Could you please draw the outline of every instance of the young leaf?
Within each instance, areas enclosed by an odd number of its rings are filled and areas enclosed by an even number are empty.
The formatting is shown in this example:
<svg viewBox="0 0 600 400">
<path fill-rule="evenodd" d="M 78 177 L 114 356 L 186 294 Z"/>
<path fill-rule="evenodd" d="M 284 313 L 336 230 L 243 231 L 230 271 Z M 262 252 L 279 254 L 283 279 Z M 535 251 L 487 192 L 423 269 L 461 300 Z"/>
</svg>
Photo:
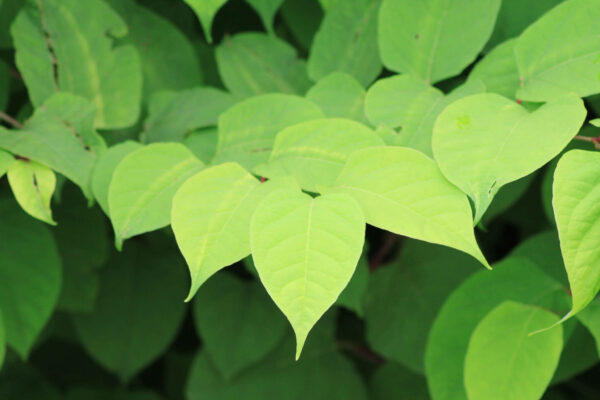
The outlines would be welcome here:
<svg viewBox="0 0 600 400">
<path fill-rule="evenodd" d="M 214 17 L 218 11 L 228 0 L 184 0 L 193 10 L 199 19 L 203 29 L 205 37 L 208 43 L 212 43 L 212 36 L 211 32 L 212 26 L 212 22 Z"/>
<path fill-rule="evenodd" d="M 477 63 L 468 76 L 468 81 L 475 79 L 480 80 L 485 85 L 488 92 L 496 93 L 508 98 L 515 99 L 516 93 L 520 86 L 519 79 L 519 74 L 514 53 L 514 48 L 516 43 L 516 39 L 512 39 L 504 42 L 495 47 L 481 60 Z"/>
<path fill-rule="evenodd" d="M 118 165 L 114 171 L 108 192 L 109 213 L 115 232 L 115 242 L 118 249 L 122 247 L 123 240 L 139 234 L 147 232 L 167 226 L 170 222 L 171 202 L 175 193 L 188 177 L 201 170 L 205 166 L 184 145 L 176 143 L 155 143 L 136 150 L 126 156 Z"/>
<path fill-rule="evenodd" d="M 100 0 L 91 0 L 84 2 L 77 0 L 27 0 L 11 28 L 16 50 L 16 63 L 28 89 L 30 98 L 34 106 L 39 106 L 55 92 L 63 91 L 79 95 L 91 101 L 97 109 L 95 124 L 98 128 L 113 129 L 126 127 L 136 122 L 140 109 L 142 86 L 142 76 L 139 56 L 135 49 L 129 45 L 113 47 L 114 38 L 120 38 L 126 35 L 127 27 L 124 22 L 110 7 Z"/>
<path fill-rule="evenodd" d="M 507 301 L 496 307 L 481 320 L 473 332 L 469 344 L 465 360 L 465 386 L 470 400 L 503 400 L 507 399 L 522 400 L 534 400 L 542 398 L 558 364 L 563 345 L 562 325 L 548 331 L 529 337 L 529 333 L 551 325 L 560 319 L 555 315 L 541 308 L 510 301 Z"/>
<path fill-rule="evenodd" d="M 14 195 L 17 201 L 24 210 L 33 217 L 52 225 L 56 224 L 52 217 L 52 211 L 50 207 L 50 202 L 56 186 L 56 177 L 53 171 L 45 166 L 31 160 L 15 160 L 8 169 L 7 173 L 7 177 Z"/>
<path fill-rule="evenodd" d="M 365 90 L 355 78 L 343 72 L 334 72 L 318 81 L 306 94 L 306 98 L 312 101 L 320 107 L 326 117 L 334 117 L 351 119 L 363 123 L 367 122 L 364 111 Z"/>
<path fill-rule="evenodd" d="M 443 177 L 434 161 L 416 150 L 400 147 L 376 147 L 357 151 L 351 154 L 336 182 L 334 190 L 351 194 L 361 206 L 365 214 L 367 223 L 382 229 L 406 236 L 455 248 L 471 255 L 487 267 L 488 265 L 476 242 L 471 222 L 471 211 L 467 197 Z"/>
<path fill-rule="evenodd" d="M 283 4 L 284 0 L 246 0 L 257 12 L 262 20 L 263 24 L 267 31 L 271 35 L 275 35 L 273 28 L 274 19 L 275 15 L 282 4 Z"/>
<path fill-rule="evenodd" d="M 560 241 L 560 245 L 571 289 L 573 304 L 570 315 L 576 314 L 592 301 L 600 289 L 600 239 L 600 153 L 580 150 L 573 150 L 566 153 L 559 161 L 554 175 L 553 192 L 553 205 Z"/>
<path fill-rule="evenodd" d="M 326 13 L 323 21 L 312 43 L 308 63 L 308 72 L 311 78 L 316 81 L 336 71 L 346 72 L 354 77 L 363 85 L 369 85 L 379 74 L 382 68 L 377 45 L 377 16 L 381 0 L 334 0 L 331 5 L 332 11 Z"/>
<path fill-rule="evenodd" d="M 349 155 L 357 150 L 365 148 L 385 145 L 377 134 L 367 127 L 357 122 L 343 119 L 320 119 L 305 122 L 286 128 L 277 134 L 274 146 L 267 165 L 255 168 L 260 175 L 272 178 L 290 176 L 296 178 L 302 189 L 312 192 L 319 192 L 319 187 L 328 187 L 332 186 L 342 169 Z"/>
<path fill-rule="evenodd" d="M 275 92 L 304 95 L 310 85 L 306 70 L 306 63 L 299 59 L 294 48 L 287 43 L 275 37 L 253 32 L 239 33 L 232 37 L 226 37 L 216 50 L 216 57 L 219 73 L 226 87 L 230 92 L 239 97 L 248 97 L 261 94 Z"/>
<path fill-rule="evenodd" d="M 575 0 L 561 3 L 525 30 L 515 44 L 515 53 L 521 80 L 521 88 L 517 94 L 517 98 L 528 101 L 546 101 L 562 96 L 567 92 L 575 92 L 578 96 L 583 97 L 600 92 L 600 52 L 600 38 L 598 24 L 600 17 L 600 0 Z"/>
<path fill-rule="evenodd" d="M 296 335 L 296 360 L 300 355 L 310 329 L 336 300 L 352 276 L 363 247 L 365 227 L 361 209 L 351 197 L 341 194 L 329 194 L 313 199 L 309 195 L 290 190 L 279 190 L 270 195 L 258 206 L 251 220 L 250 239 L 253 259 L 261 280 L 269 294 L 291 323 Z"/>
<path fill-rule="evenodd" d="M 474 60 L 491 35 L 500 5 L 501 0 L 482 0 L 474 2 L 469 0 L 424 0 L 420 1 L 402 0 L 383 0 L 379 14 L 379 46 L 383 63 L 388 68 L 394 71 L 408 73 L 431 84 L 458 74 Z"/>
<path fill-rule="evenodd" d="M 286 322 L 263 289 L 254 281 L 243 282 L 231 274 L 222 273 L 215 276 L 211 279 L 199 290 L 194 303 L 194 320 L 199 335 L 203 341 L 204 347 L 225 379 L 230 380 L 242 371 L 261 360 L 281 342 L 287 330 Z"/>
<path fill-rule="evenodd" d="M 61 283 L 61 261 L 54 241 L 48 229 L 41 223 L 28 216 L 17 207 L 15 201 L 3 196 L 0 200 L 0 250 L 0 307 L 2 313 L 7 344 L 13 348 L 21 358 L 26 359 L 42 329 L 49 319 L 54 309 L 59 295 Z"/>
<path fill-rule="evenodd" d="M 15 159 L 13 155 L 7 152 L 0 149 L 0 178 L 6 173 L 9 168 L 15 161 Z"/>
<path fill-rule="evenodd" d="M 287 127 L 306 121 L 325 117 L 318 106 L 306 99 L 295 96 L 280 94 L 268 94 L 250 98 L 235 105 L 219 116 L 218 126 L 219 130 L 218 138 L 217 153 L 213 162 L 215 164 L 230 161 L 238 163 L 250 171 L 257 165 L 268 160 L 277 133 Z"/>
<path fill-rule="evenodd" d="M 260 201 L 273 190 L 288 186 L 283 183 L 272 182 L 262 184 L 236 163 L 226 163 L 203 170 L 190 178 L 179 188 L 173 199 L 171 218 L 172 228 L 181 251 L 187 261 L 191 277 L 191 286 L 187 300 L 191 299 L 200 286 L 217 271 L 242 259 L 250 254 L 249 234 L 251 217 Z"/>
<path fill-rule="evenodd" d="M 532 173 L 556 156 L 574 137 L 583 123 L 586 115 L 586 110 L 581 99 L 571 95 L 546 103 L 531 114 L 515 102 L 496 94 L 488 93 L 470 96 L 459 100 L 446 107 L 437 120 L 434 127 L 432 145 L 435 158 L 445 176 L 471 198 L 475 205 L 475 223 L 479 221 L 495 195 L 502 186 Z"/>
</svg>

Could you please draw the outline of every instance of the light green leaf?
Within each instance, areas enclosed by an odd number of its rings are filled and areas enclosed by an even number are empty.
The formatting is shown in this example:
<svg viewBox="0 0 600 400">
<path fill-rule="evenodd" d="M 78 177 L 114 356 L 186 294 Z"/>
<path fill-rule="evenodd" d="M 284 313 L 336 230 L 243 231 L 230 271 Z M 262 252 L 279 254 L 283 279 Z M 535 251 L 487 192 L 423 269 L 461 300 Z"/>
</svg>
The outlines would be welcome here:
<svg viewBox="0 0 600 400">
<path fill-rule="evenodd" d="M 107 216 L 109 212 L 108 201 L 108 194 L 109 186 L 113 176 L 114 171 L 123 158 L 132 152 L 142 147 L 141 143 L 130 141 L 125 141 L 111 147 L 97 159 L 93 169 L 91 180 L 91 187 L 94 197 L 104 212 Z"/>
<path fill-rule="evenodd" d="M 213 164 L 230 161 L 237 162 L 250 171 L 257 165 L 268 160 L 277 133 L 287 127 L 306 121 L 325 117 L 318 106 L 308 100 L 295 96 L 280 94 L 268 94 L 250 98 L 235 105 L 220 115 L 218 123 L 219 133 L 217 151 Z"/>
<path fill-rule="evenodd" d="M 191 276 L 191 286 L 187 300 L 191 299 L 200 286 L 217 271 L 242 259 L 250 254 L 249 230 L 251 217 L 260 201 L 273 190 L 288 186 L 280 182 L 261 183 L 236 163 L 226 163 L 203 170 L 190 178 L 179 188 L 173 199 L 171 218 L 172 228 L 181 251 L 187 261 Z"/>
<path fill-rule="evenodd" d="M 140 109 L 142 89 L 142 76 L 139 56 L 135 49 L 128 45 L 113 47 L 113 41 L 126 35 L 127 27 L 124 22 L 110 7 L 100 0 L 81 1 L 77 0 L 28 0 L 18 15 L 11 29 L 16 50 L 16 63 L 28 89 L 30 98 L 34 106 L 39 106 L 55 92 L 64 91 L 81 96 L 91 101 L 97 109 L 95 124 L 98 128 L 113 129 L 126 127 L 136 122 Z"/>
<path fill-rule="evenodd" d="M 404 0 L 383 0 L 379 15 L 379 46 L 383 63 L 387 68 L 397 72 L 405 72 L 422 79 L 431 84 L 458 74 L 473 61 L 484 46 L 492 32 L 501 1 L 497 0 L 424 0 L 420 1 Z"/>
<path fill-rule="evenodd" d="M 13 155 L 7 152 L 0 149 L 0 178 L 4 175 L 9 168 L 15 161 L 15 159 Z"/>
<path fill-rule="evenodd" d="M 481 320 L 473 332 L 469 344 L 465 360 L 465 386 L 470 400 L 503 400 L 507 399 L 522 400 L 536 400 L 541 398 L 550 382 L 559 361 L 563 345 L 562 326 L 530 337 L 529 333 L 551 325 L 560 319 L 555 315 L 539 307 L 508 301 L 496 307 Z"/>
<path fill-rule="evenodd" d="M 238 34 L 232 37 L 225 37 L 222 43 L 216 49 L 216 57 L 219 73 L 226 87 L 230 92 L 239 97 L 248 97 L 260 94 L 276 92 L 304 95 L 311 84 L 307 76 L 306 63 L 298 58 L 296 51 L 291 45 L 275 37 L 260 33 L 249 32 Z"/>
<path fill-rule="evenodd" d="M 583 97 L 600 92 L 600 36 L 597 22 L 600 18 L 600 0 L 569 0 L 561 3 L 533 24 L 528 27 L 518 39 L 515 48 L 515 53 L 521 80 L 521 88 L 517 94 L 517 98 L 528 101 L 545 101 L 560 97 L 569 92 L 575 92 L 578 96 Z"/>
<path fill-rule="evenodd" d="M 345 72 L 353 76 L 363 85 L 368 85 L 378 76 L 382 68 L 377 45 L 377 18 L 380 0 L 333 0 L 331 5 L 333 12 L 326 12 L 325 17 L 312 43 L 308 60 L 308 73 L 313 80 L 317 81 L 333 72 L 340 71 Z"/>
<path fill-rule="evenodd" d="M 244 370 L 260 361 L 280 344 L 287 330 L 286 322 L 273 303 L 260 285 L 255 282 L 249 281 L 243 282 L 231 274 L 222 273 L 215 276 L 211 279 L 199 290 L 194 303 L 194 319 L 196 327 L 204 345 L 204 349 L 211 357 L 218 369 L 225 379 L 230 380 Z"/>
<path fill-rule="evenodd" d="M 531 113 L 515 102 L 496 94 L 488 93 L 470 96 L 459 100 L 446 107 L 437 120 L 434 127 L 432 145 L 435 158 L 445 176 L 471 198 L 475 205 L 475 222 L 479 221 L 499 189 L 504 185 L 532 173 L 556 156 L 574 137 L 583 123 L 586 115 L 586 110 L 581 99 L 570 95 L 547 103 Z"/>
<path fill-rule="evenodd" d="M 291 323 L 296 335 L 296 359 L 298 359 L 309 332 L 314 325 L 336 300 L 352 276 L 363 247 L 365 227 L 361 209 L 351 197 L 340 194 L 329 194 L 312 199 L 309 195 L 291 190 L 279 190 L 268 196 L 258 207 L 251 220 L 250 239 L 253 259 L 261 280 L 267 291 Z"/>
<path fill-rule="evenodd" d="M 263 24 L 267 31 L 270 35 L 274 35 L 275 33 L 273 29 L 274 18 L 277 11 L 281 6 L 285 0 L 246 0 L 257 12 L 262 20 Z"/>
<path fill-rule="evenodd" d="M 596 118 L 591 120 L 590 119 L 589 123 L 594 126 L 596 127 L 600 127 L 600 118 Z"/>
<path fill-rule="evenodd" d="M 196 130 L 190 133 L 184 138 L 182 143 L 188 148 L 202 161 L 208 165 L 214 157 L 216 153 L 218 137 L 218 127 L 210 127 Z"/>
<path fill-rule="evenodd" d="M 447 296 L 467 277 L 480 269 L 479 263 L 464 253 L 441 246 L 409 239 L 403 243 L 400 258 L 389 266 L 378 268 L 372 275 L 365 299 L 365 316 L 367 340 L 372 348 L 387 359 L 398 362 L 422 375 L 424 367 L 423 363 L 427 338 L 425 333 L 429 332 L 436 316 Z"/>
<path fill-rule="evenodd" d="M 468 81 L 478 79 L 482 81 L 486 87 L 488 92 L 497 93 L 507 98 L 516 99 L 516 93 L 520 86 L 519 79 L 519 74 L 514 53 L 514 49 L 516 42 L 515 38 L 504 42 L 493 48 L 483 59 L 478 62 L 468 76 Z"/>
<path fill-rule="evenodd" d="M 464 384 L 464 363 L 470 338 L 478 323 L 493 309 L 502 302 L 509 300 L 530 304 L 561 312 L 569 304 L 568 296 L 561 285 L 547 276 L 533 262 L 523 259 L 510 257 L 495 265 L 493 271 L 481 271 L 473 275 L 450 295 L 437 315 L 433 326 L 429 334 L 425 357 L 426 374 L 431 397 L 437 400 L 468 400 Z"/>
<path fill-rule="evenodd" d="M 33 219 L 20 210 L 12 199 L 3 196 L 0 200 L 0 248 L 0 308 L 2 312 L 6 341 L 23 359 L 27 358 L 38 336 L 54 310 L 59 295 L 61 283 L 61 261 L 54 241 L 48 229 L 41 223 Z"/>
<path fill-rule="evenodd" d="M 416 150 L 400 147 L 378 147 L 359 150 L 351 155 L 336 182 L 337 190 L 351 194 L 361 206 L 365 214 L 367 223 L 380 228 L 402 235 L 455 248 L 471 255 L 487 267 L 488 265 L 476 242 L 472 226 L 471 211 L 468 200 L 464 194 L 444 178 L 434 161 Z"/>
<path fill-rule="evenodd" d="M 26 213 L 38 219 L 52 225 L 56 224 L 52 217 L 52 211 L 50 207 L 50 202 L 56 186 L 56 176 L 52 170 L 32 160 L 15 160 L 8 169 L 7 173 L 7 177 L 16 200 Z"/>
<path fill-rule="evenodd" d="M 141 246 L 129 247 L 121 254 L 115 255 L 101 273 L 100 292 L 94 312 L 90 314 L 78 314 L 73 317 L 76 330 L 83 346 L 92 358 L 108 370 L 118 375 L 122 382 L 127 382 L 141 370 L 161 355 L 166 350 L 178 331 L 185 314 L 185 305 L 182 301 L 185 294 L 185 282 L 184 269 L 180 257 L 173 253 L 167 255 L 153 251 L 151 246 Z"/>
<path fill-rule="evenodd" d="M 318 105 L 327 117 L 335 117 L 351 119 L 360 122 L 365 123 L 366 119 L 364 111 L 365 90 L 356 79 L 344 72 L 335 72 L 319 80 L 306 94 L 306 98 Z"/>
<path fill-rule="evenodd" d="M 600 157 L 600 153 L 580 150 L 572 150 L 563 155 L 558 164 L 554 175 L 553 192 L 553 206 L 560 239 L 560 245 L 570 285 L 573 302 L 572 311 L 568 314 L 573 315 L 582 310 L 593 299 L 600 289 Z"/>
<path fill-rule="evenodd" d="M 212 28 L 212 22 L 214 17 L 217 13 L 220 8 L 228 1 L 226 0 L 183 0 L 191 7 L 196 14 L 202 26 L 206 39 L 208 43 L 212 43 L 212 36 L 211 32 Z"/>
<path fill-rule="evenodd" d="M 297 179 L 302 189 L 311 192 L 319 192 L 319 187 L 329 187 L 333 185 L 350 154 L 357 150 L 365 148 L 385 145 L 379 136 L 369 128 L 357 122 L 350 120 L 331 118 L 308 121 L 286 128 L 277 134 L 274 146 L 267 165 L 256 168 L 256 172 L 260 175 L 272 178 L 291 176 Z"/>
<path fill-rule="evenodd" d="M 199 160 L 182 144 L 174 143 L 157 143 L 135 150 L 123 158 L 114 171 L 108 191 L 109 214 L 115 231 L 115 241 L 117 248 L 121 248 L 123 240 L 136 235 L 164 227 L 170 223 L 171 201 L 177 190 L 185 181 L 189 177 L 203 168 L 204 164 Z"/>
<path fill-rule="evenodd" d="M 196 129 L 216 125 L 219 115 L 234 104 L 234 99 L 230 94 L 220 90 L 208 87 L 201 87 L 177 92 L 159 92 L 151 98 L 148 116 L 144 123 L 144 131 L 145 139 L 149 142 L 182 141 L 187 134 Z"/>
</svg>

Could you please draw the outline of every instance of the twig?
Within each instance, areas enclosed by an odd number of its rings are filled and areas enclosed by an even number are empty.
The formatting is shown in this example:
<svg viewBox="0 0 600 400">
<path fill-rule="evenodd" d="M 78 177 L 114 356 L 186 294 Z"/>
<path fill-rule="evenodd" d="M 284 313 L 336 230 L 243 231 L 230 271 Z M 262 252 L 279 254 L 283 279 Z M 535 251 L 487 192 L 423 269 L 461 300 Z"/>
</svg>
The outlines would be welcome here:
<svg viewBox="0 0 600 400">
<path fill-rule="evenodd" d="M 23 129 L 25 127 L 19 121 L 2 111 L 0 111 L 0 119 L 5 121 L 7 122 L 14 127 L 19 129 Z"/>
<path fill-rule="evenodd" d="M 579 135 L 578 135 L 574 137 L 574 141 L 575 140 L 585 141 L 593 144 L 595 148 L 595 149 L 600 150 L 600 136 L 596 137 L 591 137 Z"/>
<path fill-rule="evenodd" d="M 346 350 L 358 357 L 362 359 L 370 362 L 374 364 L 379 365 L 383 364 L 387 361 L 385 359 L 368 348 L 358 344 L 350 342 L 341 341 L 337 343 L 341 349 Z"/>
</svg>

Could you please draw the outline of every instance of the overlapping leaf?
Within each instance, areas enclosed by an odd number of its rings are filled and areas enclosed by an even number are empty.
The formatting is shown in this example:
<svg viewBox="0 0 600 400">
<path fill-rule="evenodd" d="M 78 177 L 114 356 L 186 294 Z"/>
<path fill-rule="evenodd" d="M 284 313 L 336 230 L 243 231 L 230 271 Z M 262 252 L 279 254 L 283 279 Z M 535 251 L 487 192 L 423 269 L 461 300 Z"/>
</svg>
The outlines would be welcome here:
<svg viewBox="0 0 600 400">
<path fill-rule="evenodd" d="M 29 160 L 15 160 L 8 169 L 7 173 L 7 177 L 15 198 L 24 210 L 33 217 L 52 225 L 56 224 L 52 217 L 52 212 L 50 206 L 50 202 L 56 186 L 56 176 L 52 170 L 36 162 Z"/>
<path fill-rule="evenodd" d="M 515 99 L 517 91 L 520 85 L 519 74 L 514 53 L 515 39 L 511 39 L 504 42 L 495 47 L 482 59 L 477 63 L 469 75 L 468 80 L 478 79 L 483 82 L 488 92 L 497 93 L 508 98 Z"/>
<path fill-rule="evenodd" d="M 334 117 L 351 119 L 362 123 L 366 122 L 365 111 L 364 113 L 365 90 L 356 79 L 344 72 L 334 72 L 319 80 L 306 94 L 306 98 L 318 105 L 327 117 Z"/>
<path fill-rule="evenodd" d="M 217 12 L 228 0 L 184 0 L 193 10 L 196 14 L 201 23 L 205 36 L 206 40 L 210 43 L 212 42 L 212 36 L 211 32 L 213 19 Z"/>
</svg>

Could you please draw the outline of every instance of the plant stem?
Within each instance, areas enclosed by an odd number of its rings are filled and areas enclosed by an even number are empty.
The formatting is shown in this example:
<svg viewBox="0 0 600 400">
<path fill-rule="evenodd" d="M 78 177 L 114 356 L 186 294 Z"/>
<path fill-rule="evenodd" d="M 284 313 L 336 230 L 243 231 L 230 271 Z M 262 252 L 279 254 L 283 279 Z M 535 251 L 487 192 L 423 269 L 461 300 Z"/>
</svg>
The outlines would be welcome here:
<svg viewBox="0 0 600 400">
<path fill-rule="evenodd" d="M 595 148 L 598 150 L 600 150 L 600 137 L 591 137 L 579 135 L 578 135 L 574 137 L 574 140 L 586 141 L 587 142 L 593 143 Z"/>
<path fill-rule="evenodd" d="M 7 122 L 14 127 L 19 129 L 23 129 L 25 127 L 19 121 L 2 111 L 0 111 L 0 120 L 3 120 Z"/>
</svg>

